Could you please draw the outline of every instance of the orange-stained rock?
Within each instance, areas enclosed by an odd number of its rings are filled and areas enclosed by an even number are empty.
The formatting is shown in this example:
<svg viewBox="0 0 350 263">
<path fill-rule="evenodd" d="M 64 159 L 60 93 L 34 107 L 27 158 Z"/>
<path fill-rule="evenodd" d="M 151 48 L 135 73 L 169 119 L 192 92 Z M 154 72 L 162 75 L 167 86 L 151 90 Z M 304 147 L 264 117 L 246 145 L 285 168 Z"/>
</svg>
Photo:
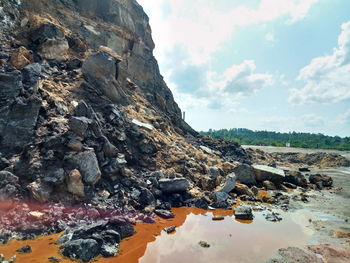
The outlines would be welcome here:
<svg viewBox="0 0 350 263">
<path fill-rule="evenodd" d="M 21 46 L 12 54 L 10 58 L 10 62 L 16 69 L 20 69 L 28 65 L 29 64 L 33 63 L 34 59 L 33 60 L 33 56 L 29 50 L 28 50 L 23 46 Z"/>
<path fill-rule="evenodd" d="M 74 169 L 69 174 L 67 183 L 68 191 L 74 195 L 75 199 L 80 200 L 84 198 L 85 197 L 84 186 L 83 182 L 82 181 L 82 177 L 79 171 L 80 170 Z"/>
</svg>

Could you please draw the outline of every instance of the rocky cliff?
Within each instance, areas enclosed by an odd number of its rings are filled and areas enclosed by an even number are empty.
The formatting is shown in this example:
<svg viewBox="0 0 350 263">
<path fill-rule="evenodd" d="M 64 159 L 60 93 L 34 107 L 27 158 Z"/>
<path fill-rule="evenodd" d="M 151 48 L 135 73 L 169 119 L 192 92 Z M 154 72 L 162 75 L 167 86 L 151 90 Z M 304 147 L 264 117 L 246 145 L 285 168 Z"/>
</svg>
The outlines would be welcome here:
<svg viewBox="0 0 350 263">
<path fill-rule="evenodd" d="M 154 45 L 147 16 L 140 5 L 134 0 L 0 0 L 0 201 L 4 203 L 9 216 L 2 215 L 0 235 L 3 239 L 11 238 L 11 231 L 40 229 L 45 225 L 50 231 L 60 231 L 70 224 L 74 217 L 65 216 L 63 205 L 80 204 L 95 209 L 91 213 L 87 211 L 79 220 L 86 222 L 102 215 L 101 209 L 125 209 L 132 212 L 139 211 L 150 214 L 156 209 L 168 209 L 172 206 L 195 205 L 202 207 L 217 201 L 211 191 L 225 183 L 227 177 L 237 166 L 250 164 L 249 156 L 238 144 L 214 140 L 199 135 L 181 119 L 181 112 L 159 71 L 157 62 L 153 55 Z M 39 220 L 33 223 L 33 215 L 27 213 L 29 207 L 23 208 L 23 200 L 45 203 L 45 224 Z M 22 215 L 19 222 L 10 217 L 16 213 Z"/>
<path fill-rule="evenodd" d="M 175 206 L 194 206 L 202 208 L 231 208 L 236 199 L 280 203 L 285 209 L 288 204 L 286 196 L 280 193 L 260 195 L 258 189 L 281 190 L 312 187 L 320 189 L 330 187 L 333 182 L 329 176 L 317 174 L 309 176 L 309 184 L 304 174 L 298 171 L 287 171 L 263 165 L 252 165 L 248 154 L 236 143 L 201 136 L 181 119 L 181 112 L 159 71 L 157 62 L 153 55 L 154 45 L 147 16 L 140 5 L 134 0 L 0 0 L 0 243 L 13 238 L 32 238 L 39 234 L 66 231 L 59 240 L 62 254 L 68 257 L 88 261 L 98 255 L 113 256 L 117 253 L 120 240 L 135 233 L 130 223 L 139 221 L 152 222 L 155 215 L 167 218 L 174 217 L 170 209 Z M 252 158 L 268 162 L 273 157 L 250 152 Z"/>
</svg>

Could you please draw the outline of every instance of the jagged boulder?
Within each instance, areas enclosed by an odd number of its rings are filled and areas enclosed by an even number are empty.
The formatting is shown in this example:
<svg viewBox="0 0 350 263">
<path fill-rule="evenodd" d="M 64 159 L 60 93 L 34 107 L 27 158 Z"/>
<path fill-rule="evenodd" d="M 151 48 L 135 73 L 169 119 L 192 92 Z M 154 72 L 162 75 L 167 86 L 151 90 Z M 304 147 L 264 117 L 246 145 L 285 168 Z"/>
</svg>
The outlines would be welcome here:
<svg viewBox="0 0 350 263">
<path fill-rule="evenodd" d="M 238 182 L 248 185 L 255 185 L 256 183 L 256 176 L 252 167 L 253 166 L 251 166 L 247 164 L 239 164 L 238 166 L 233 169 L 233 171 L 235 174 Z"/>
<path fill-rule="evenodd" d="M 219 190 L 222 192 L 229 193 L 235 188 L 236 184 L 236 177 L 235 173 L 230 173 L 232 174 L 227 175 L 223 184 L 222 183 L 222 188 Z"/>
<path fill-rule="evenodd" d="M 262 183 L 266 190 L 277 190 L 277 189 L 276 185 L 272 182 L 267 180 L 263 181 Z"/>
<path fill-rule="evenodd" d="M 269 166 L 263 165 L 254 165 L 251 167 L 253 167 L 256 177 L 257 181 L 263 182 L 263 181 L 267 180 L 277 184 L 281 184 L 285 179 L 285 173 L 282 169 L 274 168 Z"/>
<path fill-rule="evenodd" d="M 19 71 L 11 71 L 13 72 L 0 73 L 0 108 L 9 105 L 19 94 L 22 88 L 22 79 L 21 72 Z M 1 119 L 2 117 L 0 112 L 0 129 L 1 127 Z"/>
<path fill-rule="evenodd" d="M 26 144 L 31 141 L 33 133 L 35 127 L 42 102 L 40 97 L 33 95 L 27 98 L 19 97 L 20 92 L 23 88 L 21 71 L 15 71 L 4 73 L 0 73 L 0 149 L 5 150 L 7 154 L 14 152 L 20 152 Z"/>
<path fill-rule="evenodd" d="M 67 54 L 69 47 L 68 42 L 65 36 L 63 29 L 50 22 L 44 22 L 38 27 L 30 33 L 30 38 L 33 47 L 38 53 L 42 58 L 47 59 L 53 60 L 62 61 L 67 59 Z"/>
<path fill-rule="evenodd" d="M 34 62 L 33 54 L 23 46 L 21 46 L 12 54 L 10 58 L 10 62 L 16 69 L 20 69 Z"/>
<path fill-rule="evenodd" d="M 329 175 L 317 174 L 311 174 L 309 177 L 309 179 L 310 183 L 315 184 L 321 183 L 323 187 L 331 187 L 333 185 L 333 181 L 332 177 L 328 176 Z"/>
<path fill-rule="evenodd" d="M 69 161 L 81 172 L 83 177 L 83 181 L 88 184 L 94 185 L 95 184 L 99 181 L 101 177 L 101 173 L 97 159 L 96 155 L 93 149 L 90 149 L 83 152 L 72 155 Z"/>
<path fill-rule="evenodd" d="M 21 70 L 22 74 L 22 81 L 24 88 L 33 90 L 33 92 L 36 92 L 38 88 L 38 83 L 41 76 L 42 70 L 42 68 L 40 64 L 38 63 L 34 63 L 26 66 Z"/>
<path fill-rule="evenodd" d="M 27 187 L 33 199 L 34 199 L 39 202 L 44 203 L 48 201 L 53 190 L 48 184 L 43 183 L 39 181 L 35 181 L 35 182 L 30 183 Z"/>
<path fill-rule="evenodd" d="M 121 100 L 126 100 L 126 94 L 118 84 L 117 82 L 118 74 L 118 68 L 117 64 L 120 62 L 115 57 L 108 53 L 104 51 L 99 51 L 90 55 L 83 63 L 82 67 L 82 71 L 87 82 L 104 95 L 110 99 L 114 102 L 124 102 Z"/>
<path fill-rule="evenodd" d="M 69 193 L 73 194 L 76 199 L 79 200 L 83 199 L 85 197 L 84 186 L 83 182 L 82 181 L 82 177 L 79 171 L 80 170 L 75 169 L 71 171 L 70 170 L 67 181 L 67 188 Z"/>
<path fill-rule="evenodd" d="M 85 137 L 87 130 L 89 126 L 92 122 L 92 120 L 85 117 L 78 117 L 72 116 L 69 121 L 69 126 L 71 131 L 72 131 L 77 135 L 83 138 Z"/>
<path fill-rule="evenodd" d="M 251 207 L 246 205 L 241 205 L 243 206 L 239 206 L 235 208 L 234 209 L 234 214 L 236 219 L 248 220 L 252 220 L 253 218 L 252 208 Z"/>
<path fill-rule="evenodd" d="M 225 192 L 219 191 L 217 192 L 215 192 L 214 195 L 215 202 L 224 202 L 231 197 Z"/>
<path fill-rule="evenodd" d="M 65 179 L 65 173 L 64 169 L 60 168 L 58 169 L 52 170 L 47 173 L 42 179 L 43 182 L 56 186 L 63 184 L 63 183 Z"/>
<path fill-rule="evenodd" d="M 71 258 L 81 260 L 84 262 L 87 262 L 99 255 L 99 246 L 97 241 L 93 239 L 78 239 L 76 240 L 70 241 L 62 245 L 60 249 L 63 256 Z"/>
<path fill-rule="evenodd" d="M 9 151 L 7 152 L 20 152 L 26 144 L 28 144 L 32 139 L 32 137 L 37 120 L 40 108 L 42 104 L 42 101 L 39 97 L 33 96 L 28 99 L 20 101 L 12 106 L 10 111 L 7 112 L 0 122 L 4 122 L 6 126 L 2 128 L 0 147 L 3 147 Z M 2 117 L 0 112 L 0 118 Z M 1 123 L 0 126 L 1 129 Z"/>
<path fill-rule="evenodd" d="M 185 191 L 189 188 L 190 184 L 188 180 L 185 178 L 163 178 L 158 181 L 160 189 L 165 193 L 180 193 Z"/>
<path fill-rule="evenodd" d="M 100 221 L 95 223 L 66 230 L 60 237 L 56 243 L 61 244 L 60 250 L 62 254 L 67 257 L 80 260 L 86 262 L 100 255 L 107 257 L 115 256 L 118 251 L 118 244 L 121 240 L 134 234 L 135 232 L 131 224 L 118 222 L 119 223 L 113 223 L 105 221 Z"/>
<path fill-rule="evenodd" d="M 254 194 L 247 185 L 238 183 L 235 185 L 235 189 L 234 189 L 237 194 L 241 195 L 245 195 L 253 197 L 254 195 Z"/>
<path fill-rule="evenodd" d="M 18 189 L 19 187 L 18 182 L 19 178 L 10 172 L 6 171 L 0 171 L 0 200 L 4 200 L 8 199 L 12 197 L 18 193 Z"/>
<path fill-rule="evenodd" d="M 69 48 L 68 41 L 65 39 L 47 39 L 41 46 L 38 52 L 39 55 L 44 58 L 47 59 L 55 60 L 59 61 L 63 61 L 67 59 L 67 53 Z"/>
<path fill-rule="evenodd" d="M 307 181 L 305 177 L 301 172 L 297 171 L 287 171 L 286 174 L 285 181 L 295 185 L 303 187 L 307 187 Z"/>
</svg>

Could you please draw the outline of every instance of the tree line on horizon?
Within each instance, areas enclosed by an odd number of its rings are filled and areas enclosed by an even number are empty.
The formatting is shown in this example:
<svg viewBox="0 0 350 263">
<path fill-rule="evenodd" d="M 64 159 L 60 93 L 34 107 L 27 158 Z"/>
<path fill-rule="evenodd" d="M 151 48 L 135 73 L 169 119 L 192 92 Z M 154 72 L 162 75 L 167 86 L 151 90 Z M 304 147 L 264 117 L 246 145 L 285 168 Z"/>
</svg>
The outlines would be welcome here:
<svg viewBox="0 0 350 263">
<path fill-rule="evenodd" d="M 229 140 L 237 142 L 242 145 L 250 145 L 273 146 L 284 147 L 290 144 L 290 147 L 305 148 L 325 149 L 346 150 L 350 150 L 350 137 L 328 136 L 320 133 L 316 134 L 310 133 L 295 132 L 283 133 L 271 131 L 255 131 L 243 128 L 233 128 L 231 129 L 223 129 L 217 130 L 209 129 L 209 131 L 201 131 L 200 134 L 212 137 L 213 138 Z"/>
</svg>

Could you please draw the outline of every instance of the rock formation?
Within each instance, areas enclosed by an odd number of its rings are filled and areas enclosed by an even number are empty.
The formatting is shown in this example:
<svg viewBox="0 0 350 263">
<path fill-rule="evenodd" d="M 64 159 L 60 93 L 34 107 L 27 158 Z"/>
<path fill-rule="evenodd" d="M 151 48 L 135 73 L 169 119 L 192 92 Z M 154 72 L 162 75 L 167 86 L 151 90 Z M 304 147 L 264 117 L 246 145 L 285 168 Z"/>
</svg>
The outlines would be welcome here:
<svg viewBox="0 0 350 263">
<path fill-rule="evenodd" d="M 229 207 L 237 195 L 244 195 L 246 199 L 255 200 L 257 193 L 256 183 L 262 188 L 264 180 L 273 181 L 279 189 L 285 177 L 283 172 L 264 167 L 252 167 L 248 154 L 236 143 L 199 136 L 181 117 L 181 112 L 163 78 L 153 53 L 154 45 L 147 16 L 140 5 L 134 0 L 0 0 L 0 201 L 4 202 L 5 211 L 0 218 L 0 240 L 5 241 L 15 236 L 14 232 L 25 230 L 24 238 L 36 234 L 61 231 L 69 225 L 89 223 L 108 218 L 121 217 L 116 211 L 126 210 L 130 215 L 123 221 L 131 223 L 142 220 L 150 222 L 154 212 L 165 217 L 174 216 L 167 211 L 173 206 Z M 117 253 L 117 247 L 110 244 L 108 228 L 102 244 L 92 233 L 85 239 L 79 237 L 62 247 L 63 254 L 70 256 L 72 251 L 87 247 L 93 250 L 87 260 L 99 254 L 110 255 Z M 42 203 L 44 212 L 30 212 L 31 201 Z M 301 185 L 299 176 L 294 179 L 289 174 L 288 183 Z M 76 211 L 66 210 L 65 205 L 76 205 Z M 12 220 L 15 215 L 22 220 Z"/>
</svg>

